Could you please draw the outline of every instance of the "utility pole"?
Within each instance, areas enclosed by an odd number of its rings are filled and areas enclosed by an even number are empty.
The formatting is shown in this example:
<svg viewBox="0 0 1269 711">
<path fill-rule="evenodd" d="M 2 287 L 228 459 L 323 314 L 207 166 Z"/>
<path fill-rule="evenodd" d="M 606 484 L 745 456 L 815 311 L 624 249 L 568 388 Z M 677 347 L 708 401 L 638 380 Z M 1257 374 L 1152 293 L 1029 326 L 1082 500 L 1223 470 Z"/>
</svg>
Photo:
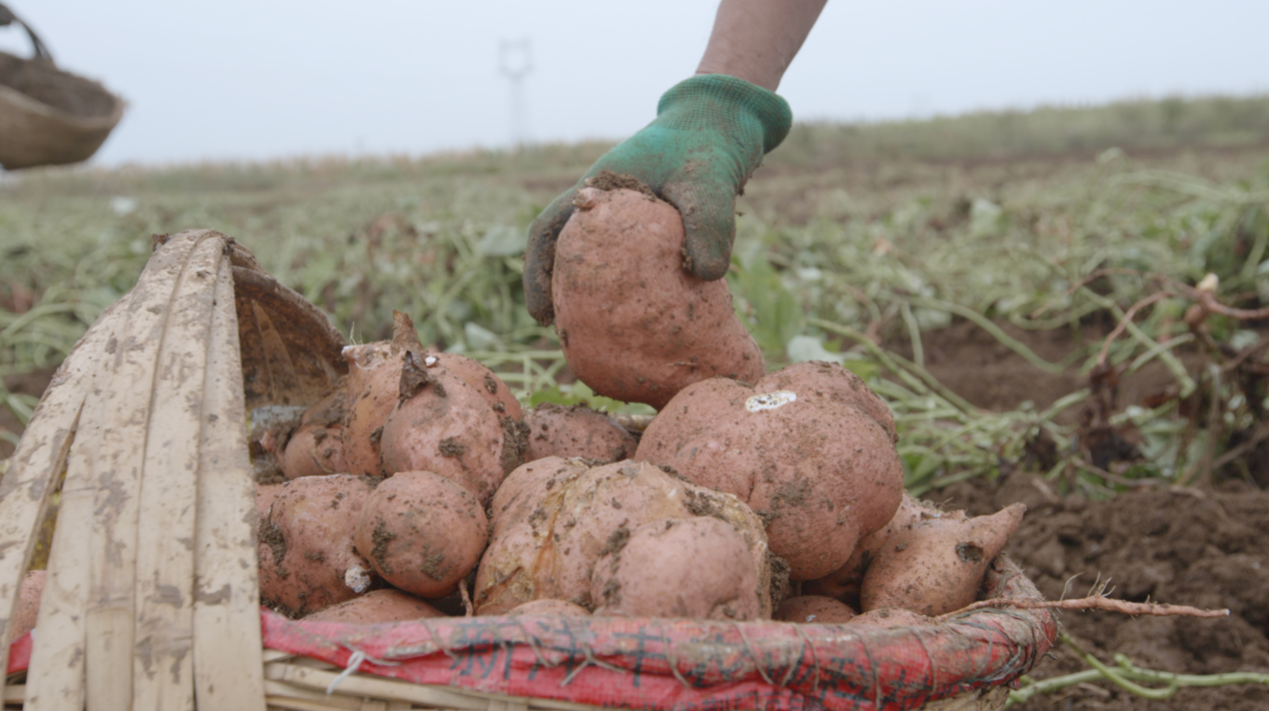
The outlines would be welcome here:
<svg viewBox="0 0 1269 711">
<path fill-rule="evenodd" d="M 527 123 L 523 83 L 523 79 L 532 71 L 531 47 L 529 37 L 518 40 L 502 40 L 500 44 L 499 57 L 501 73 L 511 80 L 511 136 L 513 145 L 517 150 L 522 149 L 527 141 Z"/>
</svg>

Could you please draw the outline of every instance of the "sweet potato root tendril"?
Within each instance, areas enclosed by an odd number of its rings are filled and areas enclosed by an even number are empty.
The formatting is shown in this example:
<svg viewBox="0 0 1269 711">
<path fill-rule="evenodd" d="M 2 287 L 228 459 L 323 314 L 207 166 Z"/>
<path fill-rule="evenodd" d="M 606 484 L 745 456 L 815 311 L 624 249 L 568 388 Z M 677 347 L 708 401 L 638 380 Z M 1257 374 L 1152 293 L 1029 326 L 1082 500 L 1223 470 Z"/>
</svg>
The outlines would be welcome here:
<svg viewBox="0 0 1269 711">
<path fill-rule="evenodd" d="M 1229 609 L 1209 610 L 1187 606 L 1156 603 L 1137 603 L 1096 595 L 1084 598 L 1050 601 L 1046 600 L 1005 598 L 980 601 L 953 612 L 935 618 L 941 621 L 959 615 L 981 609 L 993 607 L 1009 607 L 1020 609 L 1100 610 L 1131 615 L 1174 616 L 1185 616 L 1205 618 L 1225 617 L 1230 615 Z"/>
</svg>

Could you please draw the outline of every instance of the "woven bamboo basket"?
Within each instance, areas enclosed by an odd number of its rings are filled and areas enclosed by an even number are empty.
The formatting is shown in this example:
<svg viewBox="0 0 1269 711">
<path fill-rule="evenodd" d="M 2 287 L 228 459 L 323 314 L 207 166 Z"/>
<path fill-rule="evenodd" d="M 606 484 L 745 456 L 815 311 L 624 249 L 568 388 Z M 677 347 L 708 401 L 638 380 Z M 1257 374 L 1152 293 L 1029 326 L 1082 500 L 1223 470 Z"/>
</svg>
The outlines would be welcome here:
<svg viewBox="0 0 1269 711">
<path fill-rule="evenodd" d="M 96 152 L 122 118 L 125 103 L 99 83 L 59 69 L 38 34 L 0 4 L 0 25 L 15 23 L 25 29 L 33 47 L 33 58 L 25 59 L 0 51 L 0 165 L 9 170 L 45 165 L 71 164 L 87 160 Z"/>
<path fill-rule="evenodd" d="M 245 424 L 248 411 L 269 404 L 307 405 L 319 399 L 343 373 L 342 339 L 319 310 L 269 277 L 247 250 L 219 232 L 199 230 L 156 239 L 155 252 L 134 289 L 100 316 L 55 375 L 0 481 L 0 641 L 16 606 L 19 586 L 55 490 L 62 492 L 36 630 L 0 649 L 0 668 L 10 672 L 3 690 L 5 708 L 46 709 L 453 709 L 732 708 L 999 709 L 1007 699 L 1008 685 L 1036 663 L 1053 642 L 1057 623 L 1049 611 L 980 610 L 935 626 L 901 628 L 589 618 L 450 617 L 387 626 L 295 622 L 259 607 L 254 484 Z M 1031 583 L 1003 557 L 994 561 L 983 595 L 1039 597 Z"/>
</svg>

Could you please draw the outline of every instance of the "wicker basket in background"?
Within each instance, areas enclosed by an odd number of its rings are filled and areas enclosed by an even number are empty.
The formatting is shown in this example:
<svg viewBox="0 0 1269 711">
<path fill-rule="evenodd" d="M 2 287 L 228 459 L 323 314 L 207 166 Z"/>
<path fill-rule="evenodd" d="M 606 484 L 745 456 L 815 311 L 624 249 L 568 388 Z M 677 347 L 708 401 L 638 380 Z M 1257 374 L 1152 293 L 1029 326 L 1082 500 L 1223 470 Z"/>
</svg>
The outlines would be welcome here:
<svg viewBox="0 0 1269 711">
<path fill-rule="evenodd" d="M 979 610 L 940 624 L 899 628 L 598 618 L 450 618 L 371 626 L 293 621 L 259 608 L 254 482 L 245 426 L 248 411 L 264 405 L 314 403 L 345 373 L 342 338 L 321 311 L 270 277 L 243 246 L 213 230 L 194 230 L 161 239 L 137 285 L 98 319 L 52 379 L 0 483 L 0 641 L 16 606 L 20 584 L 59 482 L 61 497 L 37 625 L 33 633 L 0 648 L 0 670 L 13 672 L 2 690 L 5 707 L 76 709 L 382 709 L 555 709 L 575 711 L 605 706 L 654 709 L 775 708 L 994 710 L 1004 706 L 1008 684 L 1030 670 L 1055 641 L 1056 621 L 1048 610 Z M 982 590 L 986 596 L 1038 597 L 1031 583 L 1003 556 L 994 563 Z"/>
<path fill-rule="evenodd" d="M 81 162 L 93 156 L 123 116 L 124 102 L 97 82 L 59 69 L 44 44 L 33 30 L 0 4 L 0 25 L 19 25 L 25 30 L 33 46 L 33 55 L 29 60 L 0 51 L 0 166 L 10 170 L 46 165 L 57 165 Z"/>
</svg>

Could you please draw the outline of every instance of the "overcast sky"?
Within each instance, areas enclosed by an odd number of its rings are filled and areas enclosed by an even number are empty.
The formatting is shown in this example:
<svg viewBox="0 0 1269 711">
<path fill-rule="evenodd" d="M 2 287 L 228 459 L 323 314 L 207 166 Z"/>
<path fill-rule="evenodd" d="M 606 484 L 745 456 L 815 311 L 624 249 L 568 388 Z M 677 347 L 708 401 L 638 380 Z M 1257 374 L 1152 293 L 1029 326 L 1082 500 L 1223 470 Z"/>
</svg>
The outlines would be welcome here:
<svg viewBox="0 0 1269 711">
<path fill-rule="evenodd" d="M 528 137 L 540 141 L 625 137 L 652 119 L 659 94 L 693 72 L 708 38 L 716 3 L 710 0 L 571 1 L 277 0 L 4 0 L 39 31 L 62 67 L 99 79 L 131 103 L 122 123 L 94 160 L 104 164 L 271 158 L 319 154 L 426 153 L 508 145 L 511 141 L 510 82 L 499 73 L 499 41 L 529 38 L 534 69 L 524 81 Z M 879 119 L 1053 103 L 1099 102 L 1127 97 L 1269 92 L 1269 3 L 1262 0 L 1070 0 L 1043 2 L 1023 0 L 832 0 L 780 88 L 798 119 Z M 0 28 L 0 49 L 28 53 L 25 37 L 12 28 Z"/>
</svg>

